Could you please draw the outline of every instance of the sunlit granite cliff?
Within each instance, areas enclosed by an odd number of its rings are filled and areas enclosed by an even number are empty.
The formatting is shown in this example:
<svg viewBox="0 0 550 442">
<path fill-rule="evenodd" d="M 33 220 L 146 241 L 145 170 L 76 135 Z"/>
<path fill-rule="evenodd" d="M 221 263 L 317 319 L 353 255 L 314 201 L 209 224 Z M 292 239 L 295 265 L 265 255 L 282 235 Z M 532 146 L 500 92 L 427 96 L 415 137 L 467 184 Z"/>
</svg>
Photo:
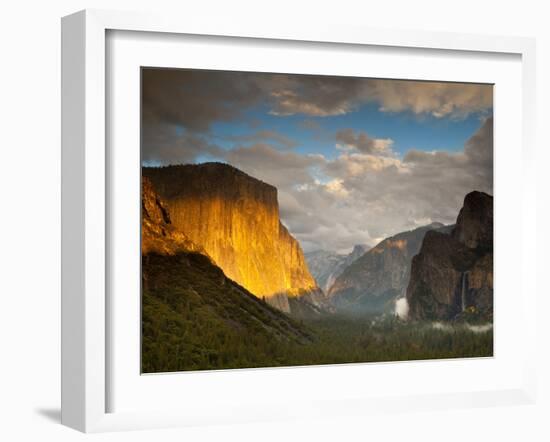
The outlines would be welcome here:
<svg viewBox="0 0 550 442">
<path fill-rule="evenodd" d="M 303 326 L 285 314 L 269 305 L 226 276 L 201 247 L 189 240 L 186 235 L 172 225 L 169 211 L 146 177 L 142 184 L 142 371 L 146 373 L 204 369 L 209 368 L 227 368 L 227 352 L 233 351 L 245 342 L 255 350 L 246 354 L 246 364 L 251 367 L 265 365 L 265 341 L 276 346 L 280 343 L 300 344 L 312 342 L 312 335 Z"/>
<path fill-rule="evenodd" d="M 203 248 L 227 276 L 258 297 L 285 312 L 291 312 L 293 300 L 301 299 L 315 309 L 323 304 L 323 295 L 308 270 L 300 245 L 280 222 L 276 188 L 252 177 L 229 165 L 220 163 L 203 163 L 205 164 L 170 166 L 157 168 L 143 168 L 143 176 L 149 179 L 169 210 L 172 225 L 192 242 Z"/>
<path fill-rule="evenodd" d="M 141 234 L 142 238 L 141 247 L 143 256 L 153 253 L 164 255 L 174 255 L 181 252 L 197 252 L 202 254 L 206 254 L 203 248 L 192 242 L 186 235 L 174 228 L 171 222 L 169 213 L 167 207 L 156 193 L 150 181 L 145 177 L 142 182 L 142 229 Z"/>
</svg>

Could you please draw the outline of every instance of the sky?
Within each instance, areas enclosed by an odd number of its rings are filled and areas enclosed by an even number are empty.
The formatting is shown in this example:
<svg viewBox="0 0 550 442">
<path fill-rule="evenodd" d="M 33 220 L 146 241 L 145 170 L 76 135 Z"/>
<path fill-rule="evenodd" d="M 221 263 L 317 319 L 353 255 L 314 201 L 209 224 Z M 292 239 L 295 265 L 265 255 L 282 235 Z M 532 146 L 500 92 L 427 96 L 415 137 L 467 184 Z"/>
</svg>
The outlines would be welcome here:
<svg viewBox="0 0 550 442">
<path fill-rule="evenodd" d="M 356 244 L 374 245 L 386 237 L 433 222 L 454 223 L 466 194 L 474 189 L 493 194 L 493 85 L 477 84 L 242 72 L 144 68 L 142 72 L 142 164 L 148 166 L 216 161 L 229 163 L 252 176 L 277 187 L 281 219 L 306 252 L 321 249 L 346 253 Z"/>
</svg>

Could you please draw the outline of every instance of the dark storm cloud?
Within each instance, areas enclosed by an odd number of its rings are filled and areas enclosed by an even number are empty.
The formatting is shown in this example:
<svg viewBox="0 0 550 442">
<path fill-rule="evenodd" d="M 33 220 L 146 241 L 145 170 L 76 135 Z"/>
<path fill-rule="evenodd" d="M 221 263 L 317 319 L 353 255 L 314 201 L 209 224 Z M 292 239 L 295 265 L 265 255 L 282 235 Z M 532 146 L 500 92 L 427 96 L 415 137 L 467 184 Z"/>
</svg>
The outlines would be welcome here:
<svg viewBox="0 0 550 442">
<path fill-rule="evenodd" d="M 219 158 L 224 155 L 224 151 L 218 146 L 212 143 L 202 135 L 179 130 L 176 126 L 167 124 L 148 124 L 143 127 L 141 148 L 142 156 L 142 162 L 151 165 L 181 164 L 192 162 L 200 155 L 207 156 L 214 158 Z"/>
<path fill-rule="evenodd" d="M 341 115 L 351 112 L 363 103 L 372 102 L 378 103 L 381 111 L 388 112 L 409 111 L 417 115 L 429 114 L 439 118 L 450 116 L 465 116 L 473 112 L 482 112 L 492 107 L 492 87 L 488 85 L 370 79 L 343 77 L 253 73 L 238 72 L 148 68 L 142 70 L 142 98 L 144 123 L 159 123 L 179 125 L 193 131 L 207 131 L 213 121 L 230 121 L 242 116 L 243 111 L 259 103 L 267 105 L 271 114 L 283 116 L 299 114 L 310 117 Z"/>
<path fill-rule="evenodd" d="M 272 109 L 271 114 L 285 116 L 299 114 L 318 117 L 341 115 L 351 112 L 358 106 L 361 101 L 365 80 L 360 78 L 344 77 L 298 76 L 285 76 L 279 80 L 278 87 L 274 87 L 270 93 Z"/>
<path fill-rule="evenodd" d="M 365 80 L 356 78 L 308 76 L 217 71 L 182 70 L 178 69 L 144 69 L 142 73 L 142 98 L 144 123 L 155 123 L 159 122 L 183 126 L 192 131 L 207 131 L 214 121 L 230 121 L 242 116 L 243 111 L 261 102 L 269 106 L 270 113 L 282 116 L 300 114 L 311 116 L 325 116 L 343 114 L 351 111 L 358 102 L 354 97 L 360 98 L 359 92 Z"/>
<path fill-rule="evenodd" d="M 143 69 L 142 74 L 142 92 L 143 118 L 145 124 L 160 122 L 170 124 L 179 125 L 194 131 L 207 131 L 213 121 L 227 121 L 238 117 L 244 109 L 258 102 L 260 98 L 264 96 L 264 92 L 258 85 L 255 77 L 246 73 L 171 69 Z"/>
</svg>

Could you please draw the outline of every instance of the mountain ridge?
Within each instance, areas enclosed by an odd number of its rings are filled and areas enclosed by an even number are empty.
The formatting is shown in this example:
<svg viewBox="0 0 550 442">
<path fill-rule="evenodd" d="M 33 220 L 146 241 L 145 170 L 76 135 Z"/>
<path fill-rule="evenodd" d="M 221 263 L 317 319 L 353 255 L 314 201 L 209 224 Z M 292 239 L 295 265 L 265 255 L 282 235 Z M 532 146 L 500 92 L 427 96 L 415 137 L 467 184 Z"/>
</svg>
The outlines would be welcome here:
<svg viewBox="0 0 550 442">
<path fill-rule="evenodd" d="M 420 249 L 425 233 L 434 229 L 449 229 L 440 222 L 431 224 L 396 234 L 381 241 L 349 266 L 344 271 L 336 280 L 327 295 L 331 303 L 337 310 L 349 313 L 372 313 L 376 314 L 393 312 L 395 300 L 405 295 L 410 273 L 410 262 Z"/>
<path fill-rule="evenodd" d="M 365 244 L 356 244 L 348 255 L 325 250 L 317 250 L 305 253 L 304 255 L 310 271 L 318 284 L 326 294 L 338 276 L 351 264 L 369 250 L 372 246 Z"/>
</svg>

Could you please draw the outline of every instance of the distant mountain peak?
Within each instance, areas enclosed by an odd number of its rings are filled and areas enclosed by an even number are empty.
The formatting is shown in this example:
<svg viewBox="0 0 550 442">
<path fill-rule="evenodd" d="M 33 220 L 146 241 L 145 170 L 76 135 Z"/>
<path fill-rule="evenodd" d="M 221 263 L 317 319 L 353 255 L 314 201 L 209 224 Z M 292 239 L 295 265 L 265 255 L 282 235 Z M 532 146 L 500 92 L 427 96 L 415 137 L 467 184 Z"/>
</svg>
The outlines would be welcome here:
<svg viewBox="0 0 550 442">
<path fill-rule="evenodd" d="M 327 293 L 338 276 L 349 266 L 371 248 L 368 244 L 355 244 L 351 253 L 347 254 L 339 253 L 334 251 L 320 250 L 306 253 L 305 256 L 310 271 L 321 288 Z"/>
<path fill-rule="evenodd" d="M 370 245 L 366 244 L 355 244 L 353 247 L 351 254 L 354 255 L 362 254 L 369 250 L 371 248 L 373 248 Z"/>
<path fill-rule="evenodd" d="M 351 313 L 380 313 L 392 311 L 396 299 L 405 295 L 407 285 L 410 273 L 410 264 L 413 257 L 419 250 L 426 232 L 447 228 L 441 223 L 434 222 L 428 225 L 422 226 L 409 231 L 401 232 L 385 239 L 364 253 L 343 271 L 336 279 L 332 285 L 328 294 L 331 303 L 339 310 Z"/>
</svg>

